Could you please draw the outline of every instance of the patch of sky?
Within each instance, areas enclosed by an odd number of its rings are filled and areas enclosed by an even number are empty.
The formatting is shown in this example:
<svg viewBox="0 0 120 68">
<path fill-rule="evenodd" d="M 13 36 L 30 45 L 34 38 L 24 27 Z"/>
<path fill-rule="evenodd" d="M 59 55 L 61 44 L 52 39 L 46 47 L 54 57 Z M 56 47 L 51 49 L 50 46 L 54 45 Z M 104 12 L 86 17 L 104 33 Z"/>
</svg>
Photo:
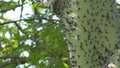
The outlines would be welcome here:
<svg viewBox="0 0 120 68">
<path fill-rule="evenodd" d="M 26 45 L 32 46 L 31 45 L 33 44 L 31 43 L 36 44 L 32 41 L 34 40 L 29 39 L 24 42 L 25 44 Z"/>
<path fill-rule="evenodd" d="M 37 31 L 39 31 L 43 30 L 43 27 L 39 27 L 38 26 Z"/>
<path fill-rule="evenodd" d="M 24 36 L 25 34 L 20 31 L 19 32 L 20 36 Z"/>
<path fill-rule="evenodd" d="M 116 2 L 120 4 L 120 0 L 116 0 Z"/>
<path fill-rule="evenodd" d="M 21 21 L 20 24 L 22 28 L 22 29 L 26 29 L 28 26 L 27 22 L 23 21 Z"/>
<path fill-rule="evenodd" d="M 5 48 L 6 44 L 3 44 L 3 42 L 0 43 L 1 45 L 0 46 L 3 48 Z"/>
<path fill-rule="evenodd" d="M 4 20 L 0 19 L 0 23 L 4 23 Z"/>
<path fill-rule="evenodd" d="M 29 52 L 27 51 L 23 51 L 20 55 L 20 57 L 29 57 Z"/>
<path fill-rule="evenodd" d="M 49 64 L 49 60 L 44 60 L 46 61 L 42 60 L 39 60 L 39 64 L 43 62 L 46 66 Z"/>
<path fill-rule="evenodd" d="M 21 11 L 21 7 L 19 7 L 14 10 L 16 11 L 11 10 L 6 12 L 3 16 L 5 18 L 12 20 L 19 20 L 20 19 Z M 22 7 L 24 7 L 22 13 L 22 19 L 25 18 L 31 17 L 32 14 L 33 16 L 33 11 L 30 5 L 28 4 L 26 4 Z M 26 13 L 26 11 L 27 11 L 27 12 Z"/>
<path fill-rule="evenodd" d="M 9 40 L 10 40 L 10 35 L 8 31 L 5 33 L 5 37 Z"/>
<path fill-rule="evenodd" d="M 23 64 L 22 64 L 16 67 L 17 68 L 25 68 L 25 66 L 29 66 L 26 68 L 37 68 L 33 65 L 30 65 L 27 63 Z"/>
<path fill-rule="evenodd" d="M 9 23 L 8 29 L 9 28 L 15 27 L 14 23 Z"/>
</svg>

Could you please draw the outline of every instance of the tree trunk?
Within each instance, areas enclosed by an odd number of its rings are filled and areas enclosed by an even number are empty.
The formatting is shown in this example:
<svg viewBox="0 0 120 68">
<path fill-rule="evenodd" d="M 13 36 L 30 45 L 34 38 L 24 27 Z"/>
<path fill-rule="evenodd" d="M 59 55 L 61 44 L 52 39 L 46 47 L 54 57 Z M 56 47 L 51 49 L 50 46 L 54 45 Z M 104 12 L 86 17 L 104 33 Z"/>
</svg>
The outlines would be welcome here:
<svg viewBox="0 0 120 68">
<path fill-rule="evenodd" d="M 117 68 L 120 68 L 120 59 L 119 46 L 120 48 L 119 28 L 118 15 L 117 11 L 116 4 L 115 0 L 57 0 L 54 5 L 53 7 L 53 11 L 59 16 L 64 23 L 65 27 L 65 33 L 67 40 L 69 54 L 70 60 L 70 68 L 105 68 L 109 66 L 110 64 L 112 67 L 112 64 L 116 66 L 113 67 L 117 66 Z"/>
</svg>

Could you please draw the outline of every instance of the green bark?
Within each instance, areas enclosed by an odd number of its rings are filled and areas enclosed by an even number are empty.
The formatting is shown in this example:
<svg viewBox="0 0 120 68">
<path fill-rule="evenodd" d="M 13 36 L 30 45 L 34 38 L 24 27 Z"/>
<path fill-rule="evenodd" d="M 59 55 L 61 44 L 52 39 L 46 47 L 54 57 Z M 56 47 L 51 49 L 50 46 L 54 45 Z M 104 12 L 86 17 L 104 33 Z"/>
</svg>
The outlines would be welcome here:
<svg viewBox="0 0 120 68">
<path fill-rule="evenodd" d="M 110 63 L 114 63 L 117 67 L 118 68 L 120 68 L 119 64 L 120 64 L 119 58 L 120 60 L 119 49 L 120 45 L 119 44 L 119 39 L 120 41 L 119 34 L 119 29 L 118 14 L 117 12 L 115 0 L 60 0 L 60 1 L 55 3 L 54 8 L 53 8 L 56 14 L 58 14 L 58 15 L 64 23 L 65 27 L 65 33 L 67 40 L 69 54 L 70 60 L 70 67 L 73 68 L 106 68 Z"/>
</svg>

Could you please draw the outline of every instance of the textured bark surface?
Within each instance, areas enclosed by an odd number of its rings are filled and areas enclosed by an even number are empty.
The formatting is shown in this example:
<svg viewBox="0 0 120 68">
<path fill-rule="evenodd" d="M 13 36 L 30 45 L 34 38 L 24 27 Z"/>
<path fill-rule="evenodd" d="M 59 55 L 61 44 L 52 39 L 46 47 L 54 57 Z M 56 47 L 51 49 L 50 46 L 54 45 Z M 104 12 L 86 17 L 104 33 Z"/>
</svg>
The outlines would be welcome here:
<svg viewBox="0 0 120 68">
<path fill-rule="evenodd" d="M 119 40 L 120 40 L 119 35 L 119 25 L 115 0 L 59 0 L 55 1 L 53 6 L 53 10 L 61 19 L 64 23 L 65 27 L 65 33 L 67 40 L 69 54 L 70 60 L 70 67 L 73 68 L 110 68 L 110 64 L 113 63 L 111 64 L 116 65 L 112 68 L 120 68 L 120 56 L 119 49 L 120 45 Z"/>
</svg>

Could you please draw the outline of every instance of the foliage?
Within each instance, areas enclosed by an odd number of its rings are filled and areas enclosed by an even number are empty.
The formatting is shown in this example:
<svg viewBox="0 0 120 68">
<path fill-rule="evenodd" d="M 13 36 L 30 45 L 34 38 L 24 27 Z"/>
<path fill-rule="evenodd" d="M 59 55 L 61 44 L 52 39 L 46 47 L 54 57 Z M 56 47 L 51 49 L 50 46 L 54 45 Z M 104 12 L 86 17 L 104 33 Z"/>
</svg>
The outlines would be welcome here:
<svg viewBox="0 0 120 68">
<path fill-rule="evenodd" d="M 52 18 L 56 16 L 53 14 L 48 10 L 40 3 L 36 2 L 33 0 L 27 0 L 29 1 L 23 0 L 18 0 L 16 3 L 14 0 L 8 1 L 7 2 L 2 0 L 1 2 L 0 0 L 0 68 L 15 68 L 19 67 L 19 65 L 23 64 L 24 66 L 24 68 L 32 67 L 39 68 L 68 68 L 68 62 L 67 64 L 68 59 L 68 55 L 67 50 L 66 41 L 64 37 L 63 30 L 63 26 L 59 19 L 54 19 Z M 11 11 L 15 12 L 19 7 L 20 9 L 20 14 L 18 18 L 16 19 L 6 18 L 5 15 Z M 28 11 L 25 11 L 24 12 L 25 6 L 25 5 L 29 5 L 31 8 L 32 14 L 27 13 L 24 16 L 24 13 Z M 25 56 L 24 54 L 29 54 L 29 56 Z M 120 9 L 119 5 L 118 4 L 118 9 Z M 12 15 L 8 15 L 10 16 L 14 15 L 13 13 Z M 26 52 L 28 53 L 25 53 Z"/>
<path fill-rule="evenodd" d="M 67 62 L 68 58 L 67 56 L 68 56 L 67 50 L 66 41 L 64 37 L 63 30 L 63 26 L 59 19 L 53 19 L 54 15 L 42 6 L 43 5 L 32 0 L 27 1 L 23 0 L 18 0 L 20 1 L 15 2 L 12 0 L 7 2 L 5 1 L 0 1 L 0 30 L 0 68 L 11 68 L 20 67 L 18 66 L 25 63 L 24 68 L 27 68 L 31 66 L 37 68 L 54 68 L 52 67 L 59 68 L 68 68 Z M 17 8 L 21 7 L 20 15 L 17 20 L 13 19 L 6 18 L 4 15 L 8 12 L 11 11 L 16 11 Z M 26 4 L 30 4 L 28 5 L 31 6 L 33 14 L 29 14 L 23 15 L 25 6 Z M 29 53 L 29 56 L 25 56 L 24 53 L 22 52 L 27 52 L 25 54 Z M 43 11 L 44 10 L 46 11 Z"/>
</svg>

